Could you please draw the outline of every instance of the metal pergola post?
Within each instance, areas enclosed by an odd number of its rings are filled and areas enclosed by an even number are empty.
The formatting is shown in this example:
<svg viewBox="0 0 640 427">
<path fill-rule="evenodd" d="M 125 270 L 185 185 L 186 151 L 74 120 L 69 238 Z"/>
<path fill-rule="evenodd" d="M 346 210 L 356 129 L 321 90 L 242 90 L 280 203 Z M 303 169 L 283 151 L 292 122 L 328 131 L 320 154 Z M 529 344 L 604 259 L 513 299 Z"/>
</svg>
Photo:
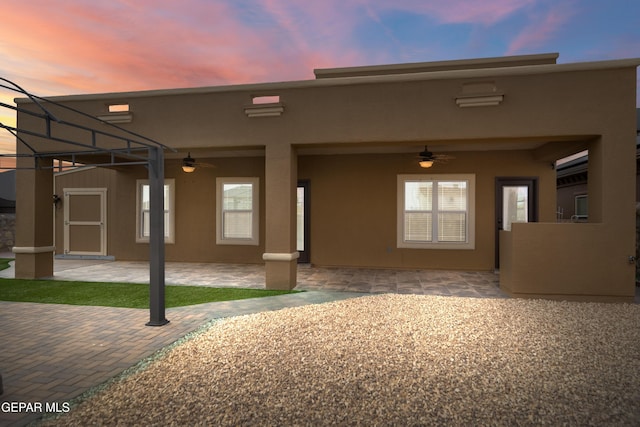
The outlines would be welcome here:
<svg viewBox="0 0 640 427">
<path fill-rule="evenodd" d="M 149 253 L 150 267 L 150 321 L 145 325 L 150 326 L 161 326 L 169 323 L 165 316 L 165 258 L 164 235 L 164 154 L 161 148 L 151 147 L 149 151 L 149 164 L 148 169 L 149 179 L 150 223 Z"/>
</svg>

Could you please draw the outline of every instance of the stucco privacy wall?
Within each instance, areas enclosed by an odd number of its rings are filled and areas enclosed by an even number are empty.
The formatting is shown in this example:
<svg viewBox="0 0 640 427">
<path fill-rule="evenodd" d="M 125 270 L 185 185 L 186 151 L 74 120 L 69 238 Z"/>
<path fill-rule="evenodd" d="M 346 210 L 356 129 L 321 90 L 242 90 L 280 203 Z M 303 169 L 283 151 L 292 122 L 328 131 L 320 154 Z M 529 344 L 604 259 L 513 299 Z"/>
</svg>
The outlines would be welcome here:
<svg viewBox="0 0 640 427">
<path fill-rule="evenodd" d="M 297 167 L 309 150 L 326 149 L 338 154 L 357 148 L 363 152 L 383 145 L 390 152 L 421 144 L 438 145 L 466 153 L 491 150 L 518 149 L 527 150 L 534 168 L 585 148 L 590 148 L 590 220 L 604 224 L 604 240 L 617 244 L 615 252 L 606 252 L 612 245 L 589 247 L 604 263 L 618 266 L 622 254 L 633 254 L 634 212 L 627 213 L 628 199 L 633 200 L 635 191 L 627 181 L 635 165 L 626 160 L 630 146 L 634 148 L 636 59 L 576 64 L 554 64 L 546 57 L 534 66 L 520 58 L 506 59 L 507 67 L 474 69 L 478 62 L 457 62 L 454 70 L 429 72 L 428 68 L 408 74 L 330 78 L 309 81 L 131 93 L 65 97 L 58 100 L 93 115 L 104 114 L 109 103 L 128 102 L 134 121 L 125 127 L 182 150 L 178 158 L 189 150 L 202 149 L 202 158 L 207 148 L 265 150 L 265 252 L 283 254 L 296 252 L 292 237 L 295 227 L 292 212 L 296 172 L 305 170 L 305 166 Z M 275 95 L 280 97 L 281 117 L 248 118 L 245 108 L 254 96 Z M 488 95 L 503 97 L 496 107 L 460 108 L 456 101 L 462 98 Z M 615 292 L 633 294 L 632 271 L 621 266 L 614 279 L 620 286 Z M 524 272 L 514 268 L 504 279 L 507 286 L 516 293 Z M 544 275 L 545 266 L 531 255 L 528 262 L 539 265 L 537 280 L 556 280 L 550 275 Z M 279 272 L 295 282 L 294 267 L 289 263 Z M 23 175 L 26 188 L 33 185 L 32 175 Z M 610 293 L 608 286 L 600 285 L 597 292 Z M 25 246 L 34 246 L 27 230 Z M 584 266 L 585 276 L 597 266 Z M 528 248 L 512 246 L 516 254 Z M 571 289 L 581 289 L 575 279 Z M 541 194 L 541 201 L 550 196 Z M 434 252 L 421 251 L 425 256 Z"/>
</svg>

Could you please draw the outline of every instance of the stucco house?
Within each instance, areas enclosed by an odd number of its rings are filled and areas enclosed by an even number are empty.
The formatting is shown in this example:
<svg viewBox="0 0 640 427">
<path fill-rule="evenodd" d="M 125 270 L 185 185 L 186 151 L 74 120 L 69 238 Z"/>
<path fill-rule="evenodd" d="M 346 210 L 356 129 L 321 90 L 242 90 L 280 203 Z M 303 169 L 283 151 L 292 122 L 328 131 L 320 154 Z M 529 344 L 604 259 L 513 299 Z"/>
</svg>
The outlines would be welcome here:
<svg viewBox="0 0 640 427">
<path fill-rule="evenodd" d="M 314 80 L 55 97 L 55 101 L 175 148 L 164 151 L 164 248 L 167 261 L 266 264 L 266 288 L 294 288 L 299 257 L 313 265 L 417 269 L 499 270 L 501 288 L 515 296 L 621 301 L 633 301 L 635 289 L 636 70 L 640 59 L 557 64 L 555 54 L 315 70 Z M 16 274 L 19 278 L 51 276 L 53 256 L 101 256 L 124 260 L 149 259 L 149 172 L 122 149 L 111 151 L 111 166 L 57 173 L 54 192 L 58 199 L 51 210 L 53 169 L 18 170 Z M 588 149 L 589 219 L 579 223 L 557 222 L 556 160 Z M 85 148 L 72 154 L 53 147 L 50 141 L 22 132 L 24 141 L 48 157 L 37 159 L 40 166 L 56 158 L 90 165 L 100 152 Z M 18 112 L 19 129 L 43 128 L 31 115 Z M 18 99 L 20 109 L 37 111 L 32 99 Z M 59 129 L 68 138 L 84 138 L 82 132 Z M 22 165 L 34 164 L 33 157 L 18 158 Z M 30 153 L 19 141 L 17 153 Z"/>
</svg>

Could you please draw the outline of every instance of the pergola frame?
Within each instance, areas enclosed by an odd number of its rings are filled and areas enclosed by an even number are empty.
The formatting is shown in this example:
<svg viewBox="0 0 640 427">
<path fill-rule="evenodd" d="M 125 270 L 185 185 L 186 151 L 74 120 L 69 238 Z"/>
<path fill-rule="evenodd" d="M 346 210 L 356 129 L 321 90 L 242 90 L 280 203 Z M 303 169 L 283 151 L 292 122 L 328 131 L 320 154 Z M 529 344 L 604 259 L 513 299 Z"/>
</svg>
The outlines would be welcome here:
<svg viewBox="0 0 640 427">
<path fill-rule="evenodd" d="M 165 316 L 165 258 L 164 235 L 164 150 L 177 151 L 172 148 L 154 140 L 70 107 L 34 95 L 9 80 L 0 77 L 0 81 L 5 82 L 0 87 L 26 96 L 39 108 L 39 112 L 0 102 L 0 108 L 10 109 L 18 113 L 25 114 L 43 121 L 45 131 L 40 132 L 0 123 L 0 128 L 5 129 L 16 138 L 16 154 L 0 154 L 0 157 L 34 158 L 33 167 L 17 167 L 9 169 L 55 169 L 53 162 L 41 161 L 47 159 L 67 160 L 71 166 L 89 166 L 104 167 L 127 166 L 145 166 L 148 170 L 150 198 L 150 236 L 149 240 L 150 286 L 150 319 L 146 326 L 161 326 L 169 323 Z M 46 103 L 60 107 L 65 111 L 110 127 L 110 132 L 78 123 L 72 120 L 64 120 L 42 104 Z M 76 140 L 55 136 L 52 128 L 57 126 L 61 128 L 84 131 L 90 141 Z M 54 150 L 48 151 L 36 148 L 25 139 L 31 137 L 69 146 L 70 150 Z M 100 145 L 100 138 L 123 144 L 123 148 L 114 148 Z M 19 154 L 17 148 L 20 143 L 29 153 Z M 91 162 L 83 162 L 80 158 L 90 156 Z"/>
</svg>

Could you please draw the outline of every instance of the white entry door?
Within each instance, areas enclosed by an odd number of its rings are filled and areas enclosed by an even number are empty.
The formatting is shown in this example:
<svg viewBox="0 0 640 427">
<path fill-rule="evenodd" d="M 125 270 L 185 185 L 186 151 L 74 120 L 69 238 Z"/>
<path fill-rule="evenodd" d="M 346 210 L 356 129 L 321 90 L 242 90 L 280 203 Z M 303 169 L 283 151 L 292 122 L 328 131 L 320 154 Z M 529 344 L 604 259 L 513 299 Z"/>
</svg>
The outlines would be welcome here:
<svg viewBox="0 0 640 427">
<path fill-rule="evenodd" d="M 74 188 L 66 188 L 64 192 L 64 253 L 71 255 L 106 256 L 107 252 L 107 243 L 106 200 L 107 188 L 80 189 Z"/>
<path fill-rule="evenodd" d="M 538 181 L 536 177 L 520 177 L 506 178 L 498 177 L 496 180 L 496 209 L 495 252 L 495 268 L 499 268 L 500 249 L 499 248 L 499 234 L 502 229 L 510 232 L 512 223 L 519 222 L 536 222 L 538 218 L 537 208 L 538 204 L 537 195 L 537 185 Z"/>
</svg>

